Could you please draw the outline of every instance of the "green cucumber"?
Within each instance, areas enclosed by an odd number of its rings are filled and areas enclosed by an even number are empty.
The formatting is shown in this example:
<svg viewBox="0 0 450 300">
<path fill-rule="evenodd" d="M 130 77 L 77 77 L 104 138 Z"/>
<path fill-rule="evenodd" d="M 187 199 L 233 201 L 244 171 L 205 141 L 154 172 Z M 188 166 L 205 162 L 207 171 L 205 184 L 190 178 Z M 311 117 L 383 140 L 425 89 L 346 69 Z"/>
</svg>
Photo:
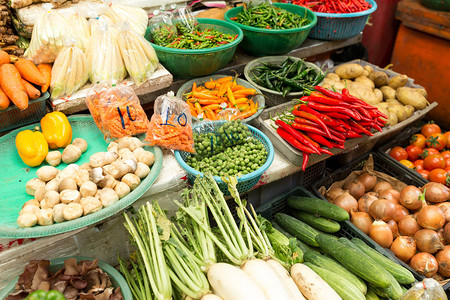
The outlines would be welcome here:
<svg viewBox="0 0 450 300">
<path fill-rule="evenodd" d="M 316 242 L 315 238 L 319 233 L 317 230 L 305 223 L 291 216 L 282 213 L 278 213 L 274 215 L 274 220 L 283 228 L 287 231 L 292 234 L 297 238 L 308 244 L 308 245 L 316 247 L 320 245 Z"/>
<path fill-rule="evenodd" d="M 339 223 L 333 220 L 327 219 L 328 218 L 319 217 L 310 213 L 302 211 L 294 211 L 290 214 L 296 218 L 321 231 L 329 233 L 334 233 L 339 231 L 340 227 Z"/>
<path fill-rule="evenodd" d="M 309 252 L 304 253 L 303 258 L 305 262 L 309 262 L 314 264 L 322 268 L 324 268 L 334 272 L 335 274 L 340 276 L 346 279 L 356 286 L 363 294 L 367 294 L 367 286 L 364 281 L 352 273 L 343 266 L 333 259 L 321 254 L 309 251 Z"/>
<path fill-rule="evenodd" d="M 279 231 L 289 238 L 291 239 L 292 238 L 296 240 L 297 245 L 303 253 L 305 253 L 309 251 L 311 251 L 319 253 L 319 249 L 308 245 L 305 243 L 301 241 L 291 234 L 283 229 L 279 224 L 274 221 L 272 221 L 272 226 Z"/>
<path fill-rule="evenodd" d="M 356 286 L 346 279 L 327 269 L 318 266 L 312 263 L 307 262 L 303 263 L 310 268 L 315 272 L 334 290 L 335 290 L 338 295 L 344 300 L 365 300 L 365 296 Z"/>
<path fill-rule="evenodd" d="M 374 249 L 369 246 L 363 241 L 357 238 L 352 238 L 352 243 L 354 244 L 367 255 L 378 263 L 385 269 L 401 284 L 409 284 L 414 283 L 415 279 L 413 275 L 410 271 L 381 254 Z"/>
<path fill-rule="evenodd" d="M 380 300 L 380 299 L 373 289 L 372 288 L 370 285 L 368 288 L 367 294 L 365 296 L 366 300 Z"/>
<path fill-rule="evenodd" d="M 300 197 L 292 196 L 287 199 L 288 206 L 297 210 L 308 212 L 317 215 L 336 221 L 342 221 L 349 220 L 349 215 L 346 210 L 340 207 L 330 203 L 324 200 L 306 197 Z"/>
<path fill-rule="evenodd" d="M 390 278 L 390 274 L 380 266 L 372 260 L 362 255 L 356 250 L 325 234 L 319 234 L 315 237 L 317 242 L 323 251 L 332 256 L 345 267 L 350 271 L 361 278 L 377 286 L 385 288 L 391 284 Z"/>
</svg>

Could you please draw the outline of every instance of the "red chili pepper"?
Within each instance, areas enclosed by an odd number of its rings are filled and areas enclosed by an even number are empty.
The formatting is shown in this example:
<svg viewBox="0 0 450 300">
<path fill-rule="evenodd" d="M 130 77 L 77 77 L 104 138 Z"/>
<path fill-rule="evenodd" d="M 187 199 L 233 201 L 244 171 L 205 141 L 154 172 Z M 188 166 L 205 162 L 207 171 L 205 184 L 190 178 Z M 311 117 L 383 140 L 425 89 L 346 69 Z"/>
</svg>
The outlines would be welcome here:
<svg viewBox="0 0 450 300">
<path fill-rule="evenodd" d="M 347 120 L 351 118 L 350 116 L 343 114 L 335 112 L 328 112 L 324 114 L 332 118 L 338 119 L 342 119 Z"/>
<path fill-rule="evenodd" d="M 345 133 L 346 138 L 361 138 L 362 136 L 362 135 L 356 132 L 353 132 L 349 131 Z"/>
<path fill-rule="evenodd" d="M 347 129 L 346 127 L 342 126 L 337 126 L 332 128 L 335 129 L 333 130 L 343 133 L 341 132 L 345 132 Z"/>
<path fill-rule="evenodd" d="M 310 120 L 317 123 L 329 136 L 330 134 L 330 132 L 329 132 L 327 127 L 322 120 L 318 117 L 310 113 L 303 111 L 296 110 L 298 111 L 293 111 L 292 113 L 297 116 L 300 117 Z"/>
<path fill-rule="evenodd" d="M 334 106 L 329 106 L 317 103 L 311 101 L 307 103 L 308 107 L 309 107 L 316 110 L 320 112 L 337 112 L 345 114 L 349 116 L 358 121 L 362 119 L 361 118 L 359 114 L 356 114 L 351 110 L 344 107 Z"/>
<path fill-rule="evenodd" d="M 291 135 L 284 130 L 280 127 L 278 127 L 277 130 L 277 134 L 294 147 L 302 152 L 305 161 L 305 153 L 310 154 L 310 153 L 314 153 L 313 150 L 308 147 L 307 147 L 301 143 Z"/>
<path fill-rule="evenodd" d="M 300 104 L 302 105 L 298 106 L 298 110 L 304 111 L 312 114 L 316 116 L 322 120 L 327 126 L 337 126 L 340 124 L 336 121 L 329 117 L 324 114 L 320 113 L 304 104 Z"/>
<path fill-rule="evenodd" d="M 339 132 L 334 129 L 335 128 L 330 128 L 330 132 L 332 133 L 332 137 L 329 139 L 335 140 L 333 141 L 344 142 L 345 140 L 345 138 L 344 133 Z"/>
<path fill-rule="evenodd" d="M 341 149 L 345 149 L 345 145 L 342 143 L 338 143 L 330 141 L 331 145 L 335 148 Z"/>
<path fill-rule="evenodd" d="M 308 132 L 305 134 L 315 141 L 320 144 L 329 148 L 333 148 L 333 146 L 331 142 L 329 141 L 324 137 L 320 135 L 314 133 Z"/>
<path fill-rule="evenodd" d="M 340 93 L 328 90 L 329 89 L 324 88 L 321 86 L 315 86 L 315 90 L 322 93 L 323 94 L 334 99 L 336 99 L 344 101 L 344 96 Z"/>
<path fill-rule="evenodd" d="M 296 131 L 294 126 L 293 125 L 297 125 L 297 123 L 292 123 L 292 127 L 285 122 L 279 119 L 274 122 L 289 134 L 291 135 L 301 143 L 306 146 L 312 149 L 313 153 L 315 153 L 320 154 L 319 148 L 318 150 L 317 147 L 316 147 L 306 139 L 304 137 L 300 132 Z M 303 125 L 306 126 L 308 125 Z"/>
<path fill-rule="evenodd" d="M 349 123 L 349 125 L 355 128 L 355 127 L 360 130 L 362 130 L 360 131 L 366 134 L 366 135 L 373 136 L 373 133 L 372 133 L 366 129 L 358 123 L 353 121 L 354 120 L 350 120 Z"/>
<path fill-rule="evenodd" d="M 297 117 L 294 120 L 296 123 L 306 125 L 314 126 L 318 127 L 318 124 L 315 123 L 309 120 L 303 118 Z"/>
<path fill-rule="evenodd" d="M 320 128 L 315 127 L 307 125 L 298 124 L 293 122 L 292 127 L 295 129 L 303 131 L 311 132 L 322 135 L 327 137 L 332 138 L 331 134 L 330 136 Z"/>
<path fill-rule="evenodd" d="M 327 105 L 336 105 L 346 107 L 350 107 L 352 106 L 348 103 L 340 100 L 333 99 L 328 97 L 306 96 L 305 96 L 300 99 L 300 100 L 305 101 L 311 101 Z"/>
<path fill-rule="evenodd" d="M 329 155 L 333 155 L 334 154 L 329 151 L 329 150 L 321 148 L 319 144 L 320 143 L 318 143 L 312 139 L 307 135 L 303 133 L 301 133 L 304 137 L 306 139 L 311 143 L 322 153 L 324 153 Z"/>
<path fill-rule="evenodd" d="M 302 166 L 302 170 L 305 171 L 308 163 L 309 157 L 310 154 L 306 152 L 302 152 L 303 159 Z"/>
</svg>

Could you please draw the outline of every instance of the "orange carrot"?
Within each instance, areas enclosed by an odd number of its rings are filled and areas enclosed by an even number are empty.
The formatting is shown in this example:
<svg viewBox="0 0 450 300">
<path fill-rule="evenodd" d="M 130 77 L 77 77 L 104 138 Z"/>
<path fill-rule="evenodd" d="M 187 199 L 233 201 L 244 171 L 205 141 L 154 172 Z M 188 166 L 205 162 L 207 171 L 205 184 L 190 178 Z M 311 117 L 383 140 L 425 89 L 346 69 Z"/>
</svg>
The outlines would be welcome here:
<svg viewBox="0 0 450 300">
<path fill-rule="evenodd" d="M 23 85 L 21 81 L 21 77 L 19 72 L 14 65 L 10 64 L 4 64 L 0 66 L 0 85 L 3 90 L 10 100 L 18 107 L 22 110 L 27 108 L 29 99 L 27 94 L 24 89 Z"/>
<path fill-rule="evenodd" d="M 38 64 L 37 67 L 44 77 L 46 81 L 46 84 L 42 86 L 41 91 L 42 89 L 42 93 L 45 93 L 48 89 L 50 85 L 51 81 L 51 76 L 52 68 L 51 64 Z"/>
<path fill-rule="evenodd" d="M 4 110 L 9 107 L 10 101 L 6 94 L 4 92 L 0 86 L 0 110 Z"/>
<path fill-rule="evenodd" d="M 37 99 L 41 94 L 39 90 L 35 88 L 32 84 L 27 81 L 23 79 L 22 78 L 22 83 L 25 89 L 25 90 L 28 95 L 30 99 Z"/>
<path fill-rule="evenodd" d="M 30 82 L 40 86 L 44 86 L 46 84 L 46 80 L 42 73 L 38 70 L 36 66 L 32 61 L 25 59 L 19 59 L 15 64 L 15 66 L 19 72 L 22 78 L 23 78 Z"/>
<path fill-rule="evenodd" d="M 0 50 L 0 65 L 8 63 L 10 63 L 10 57 L 8 53 L 4 51 Z"/>
</svg>

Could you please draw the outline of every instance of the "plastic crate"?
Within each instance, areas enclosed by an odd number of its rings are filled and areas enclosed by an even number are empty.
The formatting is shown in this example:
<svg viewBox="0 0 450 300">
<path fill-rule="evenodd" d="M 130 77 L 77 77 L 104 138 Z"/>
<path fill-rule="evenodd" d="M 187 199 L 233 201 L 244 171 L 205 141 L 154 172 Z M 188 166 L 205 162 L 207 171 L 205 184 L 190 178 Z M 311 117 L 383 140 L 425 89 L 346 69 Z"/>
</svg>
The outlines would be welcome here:
<svg viewBox="0 0 450 300">
<path fill-rule="evenodd" d="M 29 103 L 28 108 L 24 110 L 20 110 L 17 106 L 13 105 L 6 109 L 7 110 L 0 111 L 0 132 L 3 132 L 18 128 L 26 125 L 34 123 L 39 122 L 42 117 L 44 117 L 47 112 L 46 101 L 49 97 L 51 95 L 47 92 L 40 97 L 34 100 L 30 100 Z"/>
</svg>

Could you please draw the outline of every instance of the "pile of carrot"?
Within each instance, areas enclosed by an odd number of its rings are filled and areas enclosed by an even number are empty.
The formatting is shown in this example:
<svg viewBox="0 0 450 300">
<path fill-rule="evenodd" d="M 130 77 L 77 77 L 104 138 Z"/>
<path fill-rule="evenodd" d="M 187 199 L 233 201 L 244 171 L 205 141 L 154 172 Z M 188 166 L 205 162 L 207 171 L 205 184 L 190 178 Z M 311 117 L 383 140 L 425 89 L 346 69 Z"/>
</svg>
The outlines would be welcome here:
<svg viewBox="0 0 450 300">
<path fill-rule="evenodd" d="M 51 65 L 47 64 L 41 64 L 37 66 L 31 61 L 26 59 L 20 59 L 12 65 L 11 63 L 11 59 L 8 53 L 0 50 L 0 110 L 4 110 L 9 107 L 11 102 L 16 105 L 19 109 L 23 110 L 28 108 L 29 99 L 33 100 L 41 96 L 41 93 L 45 93 L 50 85 L 51 77 Z"/>
<path fill-rule="evenodd" d="M 258 109 L 258 104 L 253 101 L 251 96 L 256 95 L 256 90 L 237 84 L 236 79 L 230 76 L 214 80 L 212 79 L 199 86 L 194 82 L 190 93 L 185 94 L 187 104 L 189 105 L 191 113 L 194 117 L 199 117 L 199 115 L 203 115 L 203 119 L 218 120 L 222 119 L 220 113 L 222 110 L 229 108 L 235 108 L 239 112 L 230 119 L 245 119 L 256 113 Z"/>
</svg>

